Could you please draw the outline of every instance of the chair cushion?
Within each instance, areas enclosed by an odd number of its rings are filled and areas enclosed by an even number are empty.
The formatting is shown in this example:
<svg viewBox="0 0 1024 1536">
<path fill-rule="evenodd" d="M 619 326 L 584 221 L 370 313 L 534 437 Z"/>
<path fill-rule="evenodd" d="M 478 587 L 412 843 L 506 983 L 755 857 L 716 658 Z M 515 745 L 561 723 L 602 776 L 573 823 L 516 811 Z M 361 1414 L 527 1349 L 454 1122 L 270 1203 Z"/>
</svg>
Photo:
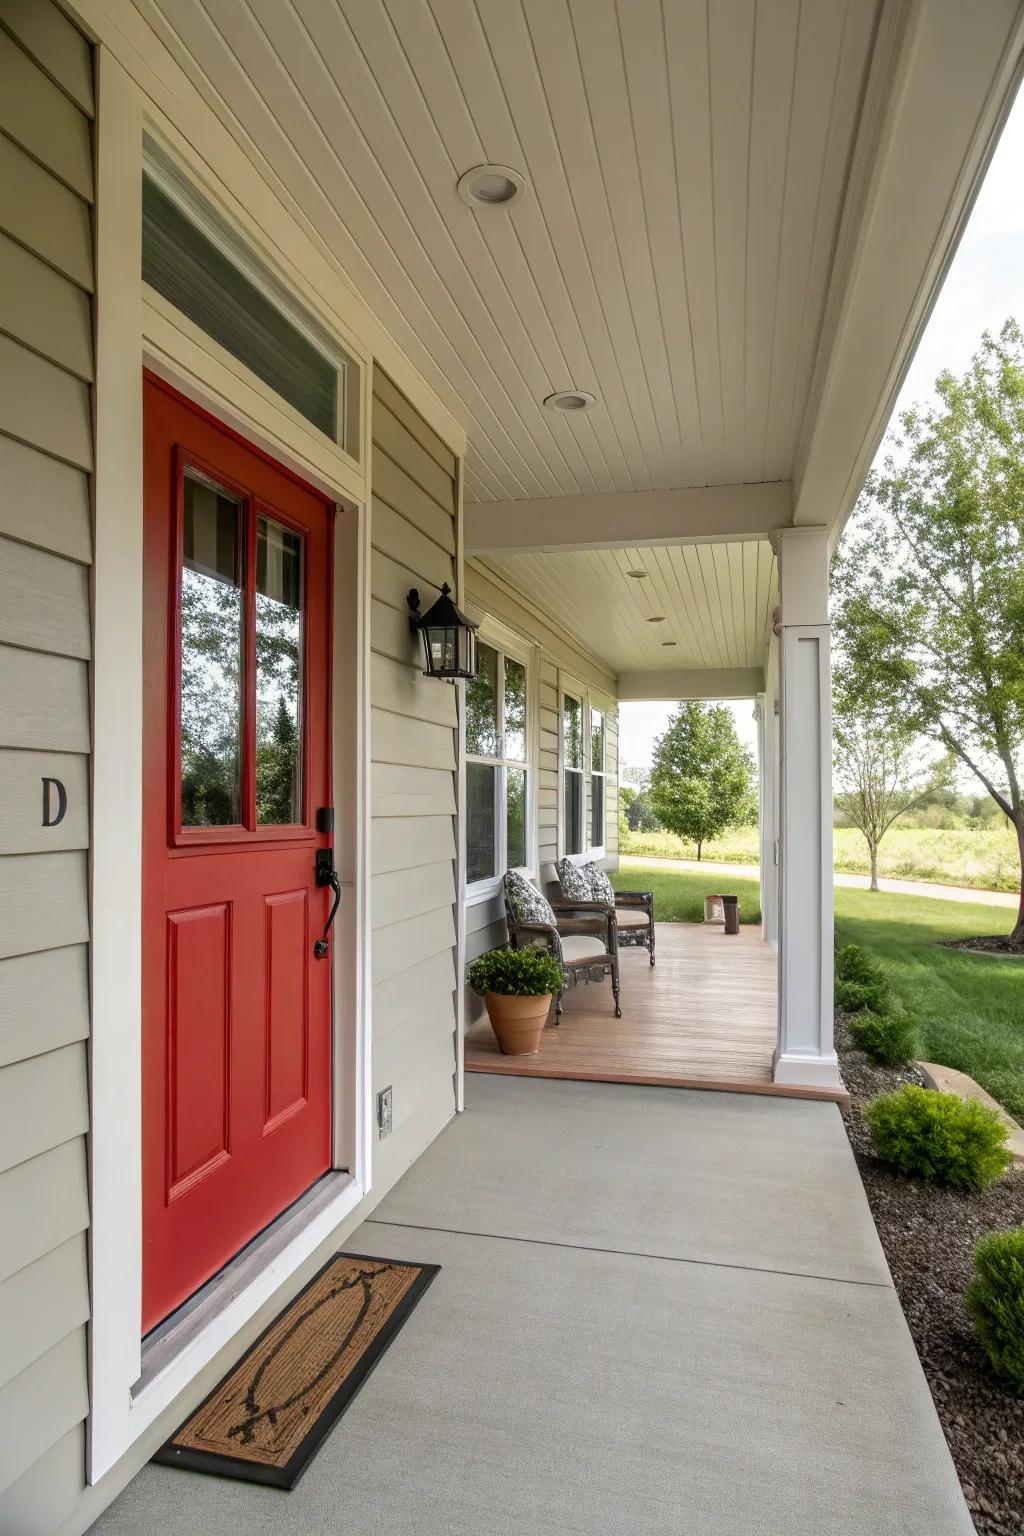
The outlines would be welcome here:
<svg viewBox="0 0 1024 1536">
<path fill-rule="evenodd" d="M 517 920 L 521 922 L 536 922 L 554 925 L 556 921 L 554 911 L 544 895 L 527 879 L 515 871 L 507 871 L 504 877 L 504 883 L 510 906 Z"/>
<path fill-rule="evenodd" d="M 593 893 L 593 899 L 603 902 L 610 906 L 614 904 L 615 894 L 613 886 L 605 871 L 596 863 L 591 863 L 587 867 L 591 883 L 591 889 Z"/>
<path fill-rule="evenodd" d="M 564 959 L 568 962 L 589 959 L 597 959 L 607 955 L 608 951 L 604 943 L 599 938 L 583 935 L 570 935 L 561 938 L 561 946 Z"/>
<path fill-rule="evenodd" d="M 592 894 L 591 882 L 588 872 L 590 866 L 576 864 L 564 857 L 557 865 L 558 878 L 563 898 L 567 901 L 582 901 L 589 902 L 595 899 Z"/>
<path fill-rule="evenodd" d="M 648 916 L 645 911 L 635 908 L 621 908 L 616 908 L 616 920 L 618 929 L 638 928 L 648 928 Z"/>
</svg>

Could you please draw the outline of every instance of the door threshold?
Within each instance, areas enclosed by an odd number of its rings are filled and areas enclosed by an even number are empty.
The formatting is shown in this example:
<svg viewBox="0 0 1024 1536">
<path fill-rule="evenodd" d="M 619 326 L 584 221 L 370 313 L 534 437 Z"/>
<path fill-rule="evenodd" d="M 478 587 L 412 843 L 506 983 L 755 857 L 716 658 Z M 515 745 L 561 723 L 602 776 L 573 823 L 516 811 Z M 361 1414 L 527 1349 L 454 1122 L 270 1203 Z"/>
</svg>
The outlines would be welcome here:
<svg viewBox="0 0 1024 1536">
<path fill-rule="evenodd" d="M 359 1204 L 365 1192 L 348 1172 L 339 1171 L 327 1174 L 256 1237 L 211 1280 L 144 1339 L 141 1352 L 141 1374 L 131 1390 L 131 1440 L 148 1427 L 316 1249 Z"/>
</svg>

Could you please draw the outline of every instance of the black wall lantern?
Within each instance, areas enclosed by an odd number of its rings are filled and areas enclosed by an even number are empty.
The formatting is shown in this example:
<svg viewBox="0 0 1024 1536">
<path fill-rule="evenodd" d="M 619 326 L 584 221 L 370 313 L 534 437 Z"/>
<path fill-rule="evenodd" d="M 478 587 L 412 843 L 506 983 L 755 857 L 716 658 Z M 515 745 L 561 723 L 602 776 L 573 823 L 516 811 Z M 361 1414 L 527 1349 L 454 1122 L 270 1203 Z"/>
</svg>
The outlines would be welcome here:
<svg viewBox="0 0 1024 1536">
<path fill-rule="evenodd" d="M 424 675 L 451 680 L 462 678 L 472 680 L 476 675 L 476 625 L 470 622 L 451 601 L 449 584 L 444 583 L 440 596 L 424 615 L 419 614 L 420 598 L 416 588 L 409 591 L 407 601 L 412 613 L 410 624 L 413 631 L 420 634 L 423 641 L 425 665 Z"/>
</svg>

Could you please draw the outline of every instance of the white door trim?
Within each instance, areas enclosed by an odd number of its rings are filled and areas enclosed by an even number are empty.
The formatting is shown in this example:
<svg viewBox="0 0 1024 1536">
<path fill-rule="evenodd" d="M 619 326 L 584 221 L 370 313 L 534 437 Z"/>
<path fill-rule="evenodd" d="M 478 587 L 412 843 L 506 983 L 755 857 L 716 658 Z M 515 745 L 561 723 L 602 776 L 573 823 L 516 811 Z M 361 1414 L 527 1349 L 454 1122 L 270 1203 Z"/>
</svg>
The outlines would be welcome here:
<svg viewBox="0 0 1024 1536">
<path fill-rule="evenodd" d="M 162 328 L 157 346 L 147 339 L 141 270 L 142 97 L 110 51 L 100 46 L 97 145 L 97 338 L 93 707 L 92 994 L 90 1175 L 92 1215 L 90 1263 L 92 1299 L 87 1475 L 94 1484 L 279 1287 L 357 1206 L 370 1187 L 372 1173 L 369 806 L 369 478 L 353 499 L 351 462 L 340 457 L 335 481 L 322 453 L 310 464 L 289 417 L 264 399 L 254 420 L 236 403 L 227 423 L 344 506 L 336 526 L 333 759 L 335 806 L 349 817 L 340 833 L 342 876 L 351 895 L 335 944 L 334 1035 L 335 1168 L 344 1171 L 297 1205 L 272 1240 L 253 1249 L 245 1270 L 210 1308 L 204 1326 L 186 1331 L 151 1380 L 144 1380 L 141 1339 L 142 1211 L 141 1060 L 142 668 L 142 370 L 145 365 L 223 420 L 214 361 L 184 333 Z M 370 428 L 369 369 L 363 355 L 363 463 L 368 477 Z"/>
</svg>

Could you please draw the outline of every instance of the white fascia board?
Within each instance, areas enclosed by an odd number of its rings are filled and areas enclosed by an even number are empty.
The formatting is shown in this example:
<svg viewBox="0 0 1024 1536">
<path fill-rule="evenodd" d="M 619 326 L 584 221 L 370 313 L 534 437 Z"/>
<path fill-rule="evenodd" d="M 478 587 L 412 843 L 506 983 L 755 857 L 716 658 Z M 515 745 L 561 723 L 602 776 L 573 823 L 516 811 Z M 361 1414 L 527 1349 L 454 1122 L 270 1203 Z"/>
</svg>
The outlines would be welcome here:
<svg viewBox="0 0 1024 1536">
<path fill-rule="evenodd" d="M 1024 14 L 1016 0 L 996 0 L 978 7 L 959 0 L 884 5 L 849 186 L 833 279 L 794 469 L 796 524 L 829 524 L 834 546 L 863 483 L 955 251 L 1011 103 L 1023 66 Z"/>
<path fill-rule="evenodd" d="M 734 669 L 688 669 L 624 672 L 619 675 L 617 693 L 619 702 L 754 698 L 765 689 L 764 671 L 760 668 Z"/>
<path fill-rule="evenodd" d="M 550 552 L 727 541 L 735 542 L 765 539 L 778 530 L 792 526 L 793 488 L 787 481 L 648 491 L 477 503 L 465 507 L 466 553 L 480 555 L 529 551 Z"/>
</svg>

